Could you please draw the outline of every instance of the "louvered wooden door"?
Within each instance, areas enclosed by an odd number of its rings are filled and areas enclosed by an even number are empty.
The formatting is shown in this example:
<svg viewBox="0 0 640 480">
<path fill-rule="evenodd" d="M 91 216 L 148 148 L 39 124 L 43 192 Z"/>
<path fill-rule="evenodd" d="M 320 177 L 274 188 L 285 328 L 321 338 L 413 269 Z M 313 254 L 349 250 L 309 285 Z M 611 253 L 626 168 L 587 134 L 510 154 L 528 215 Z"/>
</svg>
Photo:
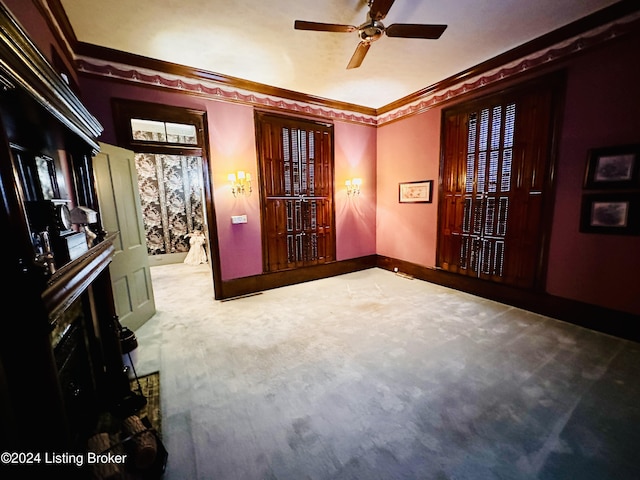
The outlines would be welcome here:
<svg viewBox="0 0 640 480">
<path fill-rule="evenodd" d="M 438 265 L 448 271 L 521 287 L 533 287 L 539 271 L 543 238 L 543 205 L 549 190 L 546 186 L 550 177 L 550 145 L 553 120 L 552 111 L 552 88 L 543 88 L 510 97 L 497 97 L 463 110 L 446 112 L 444 122 L 444 160 L 442 172 L 443 183 L 439 234 Z"/>
<path fill-rule="evenodd" d="M 331 125 L 322 124 L 264 114 L 257 114 L 257 125 L 261 181 L 263 244 L 263 263 L 265 272 L 273 272 L 329 262 L 335 260 L 335 242 L 333 200 L 333 131 Z"/>
</svg>

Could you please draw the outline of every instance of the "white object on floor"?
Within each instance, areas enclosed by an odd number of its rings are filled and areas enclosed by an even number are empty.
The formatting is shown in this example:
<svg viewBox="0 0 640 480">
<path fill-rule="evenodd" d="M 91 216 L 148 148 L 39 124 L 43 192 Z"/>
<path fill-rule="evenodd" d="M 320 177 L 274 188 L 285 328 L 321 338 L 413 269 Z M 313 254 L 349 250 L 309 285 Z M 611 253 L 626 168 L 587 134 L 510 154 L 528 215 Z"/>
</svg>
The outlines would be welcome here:
<svg viewBox="0 0 640 480">
<path fill-rule="evenodd" d="M 186 237 L 189 237 L 190 249 L 187 255 L 184 260 L 184 264 L 194 265 L 198 265 L 203 263 L 207 263 L 207 257 L 206 252 L 204 246 L 206 239 L 205 235 L 200 231 L 195 231 L 191 233 L 186 235 Z"/>
</svg>

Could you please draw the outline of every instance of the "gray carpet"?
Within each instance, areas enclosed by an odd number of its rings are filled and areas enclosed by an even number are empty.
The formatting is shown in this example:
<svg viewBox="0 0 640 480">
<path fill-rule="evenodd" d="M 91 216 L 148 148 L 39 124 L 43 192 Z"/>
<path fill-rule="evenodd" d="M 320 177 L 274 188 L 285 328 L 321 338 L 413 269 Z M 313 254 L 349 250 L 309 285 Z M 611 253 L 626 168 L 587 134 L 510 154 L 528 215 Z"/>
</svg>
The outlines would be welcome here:
<svg viewBox="0 0 640 480">
<path fill-rule="evenodd" d="M 136 352 L 136 367 L 140 374 L 160 370 L 163 438 L 169 454 L 165 480 L 242 480 L 265 479 L 291 480 L 502 479 L 640 479 L 640 345 L 418 280 L 409 280 L 378 268 L 269 291 L 254 296 L 225 302 L 214 301 L 209 267 L 179 264 L 151 267 L 158 313 L 135 333 L 140 345 Z"/>
</svg>

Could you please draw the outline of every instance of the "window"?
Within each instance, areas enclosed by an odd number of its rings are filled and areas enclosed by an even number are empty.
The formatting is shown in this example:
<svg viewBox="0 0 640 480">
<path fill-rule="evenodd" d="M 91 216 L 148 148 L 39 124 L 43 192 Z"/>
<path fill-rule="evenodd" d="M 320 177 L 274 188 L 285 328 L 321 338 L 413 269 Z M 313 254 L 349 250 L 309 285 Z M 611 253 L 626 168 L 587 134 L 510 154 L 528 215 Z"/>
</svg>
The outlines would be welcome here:
<svg viewBox="0 0 640 480">
<path fill-rule="evenodd" d="M 264 272 L 273 272 L 335 261 L 335 243 L 333 197 L 333 126 L 305 120 L 258 113 L 256 118 L 261 179 Z"/>
<path fill-rule="evenodd" d="M 205 144 L 205 113 L 191 109 L 131 100 L 113 99 L 114 120 L 118 145 L 138 153 L 157 153 L 202 156 Z"/>
<path fill-rule="evenodd" d="M 543 281 L 541 267 L 544 263 L 548 208 L 551 189 L 551 145 L 554 110 L 555 82 L 541 84 L 495 96 L 444 111 L 442 183 L 437 262 L 442 269 L 464 275 L 533 289 Z"/>
<path fill-rule="evenodd" d="M 516 111 L 515 102 L 504 105 L 497 105 L 470 113 L 468 122 L 465 188 L 461 235 L 461 246 L 459 264 L 461 269 L 469 269 L 478 274 L 502 277 L 504 266 L 504 245 L 508 223 L 513 151 L 513 141 Z"/>
<path fill-rule="evenodd" d="M 131 132 L 133 140 L 157 142 L 197 145 L 198 142 L 195 125 L 165 122 L 132 118 L 131 121 Z"/>
<path fill-rule="evenodd" d="M 205 190 L 207 170 L 204 154 L 204 112 L 150 103 L 115 99 L 113 104 L 119 143 L 134 152 L 148 255 L 182 254 L 190 249 L 190 234 L 196 231 L 207 233 L 207 203 Z"/>
</svg>

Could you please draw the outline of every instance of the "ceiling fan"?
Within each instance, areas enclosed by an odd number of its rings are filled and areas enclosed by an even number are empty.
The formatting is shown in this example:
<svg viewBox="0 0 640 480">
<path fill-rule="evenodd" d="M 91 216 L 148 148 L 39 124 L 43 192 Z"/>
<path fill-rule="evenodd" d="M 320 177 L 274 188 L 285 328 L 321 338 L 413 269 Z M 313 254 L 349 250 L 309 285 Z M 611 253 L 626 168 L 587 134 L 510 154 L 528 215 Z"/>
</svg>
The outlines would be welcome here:
<svg viewBox="0 0 640 480">
<path fill-rule="evenodd" d="M 313 22 L 298 20 L 294 21 L 294 28 L 300 30 L 323 31 L 327 32 L 348 33 L 357 31 L 360 41 L 348 64 L 347 69 L 357 68 L 361 65 L 372 43 L 377 40 L 384 34 L 390 37 L 429 39 L 438 39 L 447 27 L 447 25 L 429 24 L 408 24 L 396 23 L 385 27 L 381 21 L 385 18 L 395 0 L 368 0 L 368 6 L 367 21 L 359 26 Z"/>
</svg>

